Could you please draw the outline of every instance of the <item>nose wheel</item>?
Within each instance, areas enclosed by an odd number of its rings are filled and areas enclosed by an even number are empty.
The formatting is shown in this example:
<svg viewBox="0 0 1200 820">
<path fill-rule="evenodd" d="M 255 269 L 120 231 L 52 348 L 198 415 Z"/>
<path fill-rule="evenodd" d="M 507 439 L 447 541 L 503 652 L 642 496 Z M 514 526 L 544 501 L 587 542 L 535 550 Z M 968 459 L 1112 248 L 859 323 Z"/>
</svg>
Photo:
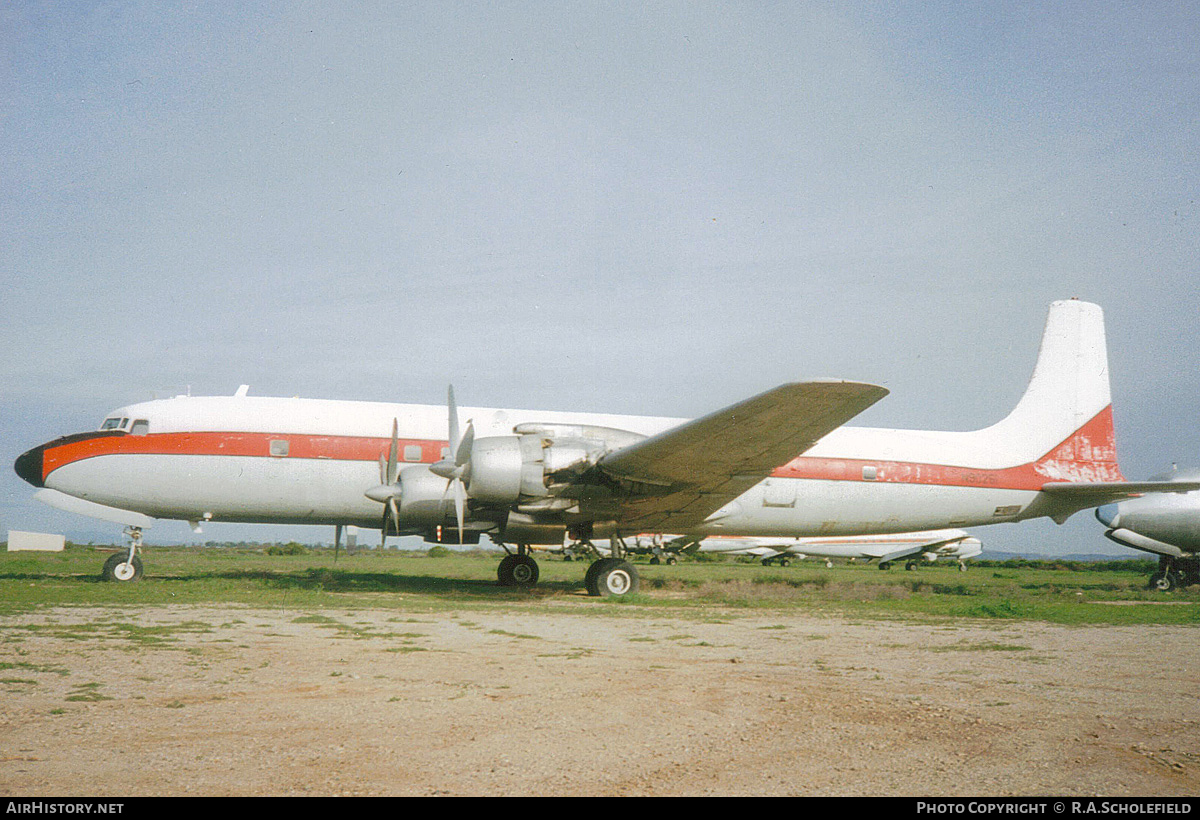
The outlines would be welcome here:
<svg viewBox="0 0 1200 820">
<path fill-rule="evenodd" d="M 140 550 L 142 543 L 141 527 L 130 527 L 124 532 L 131 537 L 131 543 L 127 553 L 117 553 L 109 557 L 105 562 L 102 573 L 103 579 L 107 581 L 126 582 L 136 581 L 143 577 L 143 563 L 136 553 Z"/>
</svg>

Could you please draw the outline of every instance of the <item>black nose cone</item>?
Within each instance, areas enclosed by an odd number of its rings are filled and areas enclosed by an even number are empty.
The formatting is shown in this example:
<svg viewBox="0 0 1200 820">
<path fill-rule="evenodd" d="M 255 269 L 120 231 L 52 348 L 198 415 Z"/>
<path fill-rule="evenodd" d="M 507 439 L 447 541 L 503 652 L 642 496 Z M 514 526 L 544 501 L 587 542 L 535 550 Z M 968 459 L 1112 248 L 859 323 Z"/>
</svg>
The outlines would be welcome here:
<svg viewBox="0 0 1200 820">
<path fill-rule="evenodd" d="M 14 464 L 14 469 L 18 476 L 35 487 L 44 487 L 43 478 L 43 456 L 44 448 L 39 446 L 24 453 L 17 458 Z"/>
</svg>

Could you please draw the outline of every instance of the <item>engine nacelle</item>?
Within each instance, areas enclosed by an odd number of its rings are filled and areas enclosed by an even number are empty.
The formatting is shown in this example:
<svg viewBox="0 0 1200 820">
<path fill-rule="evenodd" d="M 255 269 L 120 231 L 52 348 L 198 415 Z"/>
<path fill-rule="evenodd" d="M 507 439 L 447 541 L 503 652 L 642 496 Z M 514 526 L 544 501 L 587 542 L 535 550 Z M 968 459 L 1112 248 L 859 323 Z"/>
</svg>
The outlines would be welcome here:
<svg viewBox="0 0 1200 820">
<path fill-rule="evenodd" d="M 545 546 L 550 545 L 562 546 L 566 532 L 566 526 L 562 523 L 546 523 L 527 515 L 513 511 L 508 516 L 499 537 L 506 543 L 510 543 Z"/>
<path fill-rule="evenodd" d="M 436 526 L 454 518 L 454 508 L 453 499 L 447 500 L 447 480 L 432 473 L 426 465 L 405 468 L 400 472 L 399 481 L 401 488 L 399 503 L 399 520 L 409 527 Z"/>
<path fill-rule="evenodd" d="M 535 436 L 501 436 L 475 439 L 471 451 L 467 487 L 470 498 L 486 503 L 514 504 L 521 496 L 545 496 L 546 490 L 543 480 L 541 443 Z"/>
<path fill-rule="evenodd" d="M 523 424 L 514 428 L 517 435 L 480 438 L 473 442 L 466 479 L 467 489 L 471 498 L 485 503 L 510 504 L 551 495 L 553 485 L 568 482 L 593 465 L 609 450 L 640 440 L 645 436 L 625 431 L 590 426 Z"/>
</svg>

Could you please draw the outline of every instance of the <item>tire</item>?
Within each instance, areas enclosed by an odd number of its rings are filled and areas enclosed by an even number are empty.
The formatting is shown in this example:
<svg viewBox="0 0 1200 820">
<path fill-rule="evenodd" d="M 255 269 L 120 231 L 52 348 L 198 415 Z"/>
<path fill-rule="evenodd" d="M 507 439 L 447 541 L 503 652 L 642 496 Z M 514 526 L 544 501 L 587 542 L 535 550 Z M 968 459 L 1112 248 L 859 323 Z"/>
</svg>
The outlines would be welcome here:
<svg viewBox="0 0 1200 820">
<path fill-rule="evenodd" d="M 1151 576 L 1150 581 L 1150 588 L 1165 592 L 1171 591 L 1178 586 L 1178 578 L 1174 572 L 1170 571 L 1158 572 Z"/>
<path fill-rule="evenodd" d="M 121 552 L 110 556 L 105 562 L 102 573 L 103 580 L 124 583 L 140 580 L 143 576 L 143 565 L 141 559 L 135 555 L 131 562 L 127 561 L 129 553 Z"/>
<path fill-rule="evenodd" d="M 526 588 L 534 586 L 540 577 L 540 571 L 536 561 L 527 555 L 510 555 L 505 556 L 500 563 L 497 570 L 498 581 L 501 586 Z"/>
<path fill-rule="evenodd" d="M 596 584 L 596 580 L 597 576 L 601 570 L 607 568 L 616 559 L 608 558 L 601 558 L 591 563 L 585 574 L 584 582 L 586 591 L 592 596 L 599 596 L 600 593 Z"/>
<path fill-rule="evenodd" d="M 613 597 L 636 593 L 639 586 L 639 577 L 633 565 L 629 561 L 609 559 L 611 563 L 597 572 L 594 581 L 598 597 Z"/>
<path fill-rule="evenodd" d="M 878 569 L 886 571 L 886 570 L 890 570 L 891 566 L 891 562 L 880 562 L 878 565 Z"/>
</svg>

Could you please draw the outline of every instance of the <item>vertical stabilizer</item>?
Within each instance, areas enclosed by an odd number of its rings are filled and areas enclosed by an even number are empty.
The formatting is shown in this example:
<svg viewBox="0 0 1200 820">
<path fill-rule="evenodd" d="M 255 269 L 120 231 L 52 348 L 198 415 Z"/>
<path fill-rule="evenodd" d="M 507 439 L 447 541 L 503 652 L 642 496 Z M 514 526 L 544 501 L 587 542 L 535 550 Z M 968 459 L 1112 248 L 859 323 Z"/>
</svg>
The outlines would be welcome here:
<svg viewBox="0 0 1200 820">
<path fill-rule="evenodd" d="M 1098 305 L 1077 300 L 1057 301 L 1051 305 L 1033 375 L 1021 400 L 1007 417 L 986 431 L 998 441 L 1014 447 L 1049 480 L 1076 481 L 1105 481 L 1122 480 L 1116 462 L 1115 437 L 1112 421 L 1110 384 L 1103 313 Z"/>
</svg>

